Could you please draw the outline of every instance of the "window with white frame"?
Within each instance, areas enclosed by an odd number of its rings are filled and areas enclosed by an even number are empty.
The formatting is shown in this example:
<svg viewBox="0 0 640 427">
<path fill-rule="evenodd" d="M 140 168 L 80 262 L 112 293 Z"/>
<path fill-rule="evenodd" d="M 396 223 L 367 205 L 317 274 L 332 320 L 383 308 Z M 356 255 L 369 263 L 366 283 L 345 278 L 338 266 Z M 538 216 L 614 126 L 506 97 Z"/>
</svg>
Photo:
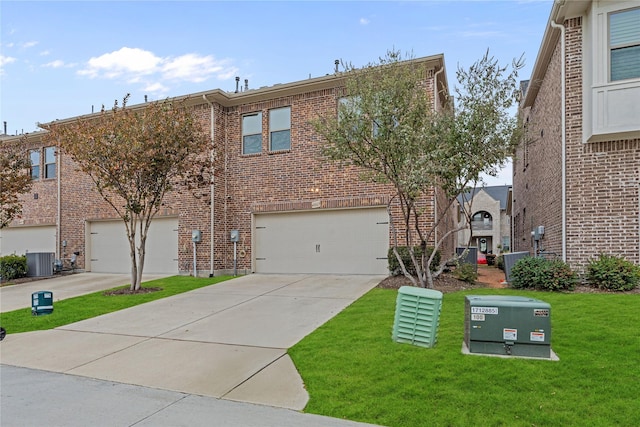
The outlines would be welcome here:
<svg viewBox="0 0 640 427">
<path fill-rule="evenodd" d="M 640 77 L 640 8 L 636 8 L 609 14 L 609 38 L 610 60 L 610 81 L 616 81 Z"/>
<path fill-rule="evenodd" d="M 587 14 L 583 21 L 583 45 L 585 66 L 582 81 L 584 90 L 583 105 L 583 122 L 582 139 L 584 143 L 620 139 L 635 139 L 640 137 L 640 105 L 637 101 L 640 97 L 640 8 L 637 1 L 593 1 Z M 631 3 L 637 7 L 631 8 Z"/>
<path fill-rule="evenodd" d="M 44 150 L 44 178 L 54 178 L 56 174 L 56 147 L 46 147 Z"/>
<path fill-rule="evenodd" d="M 251 154 L 260 153 L 262 150 L 262 112 L 247 114 L 242 117 L 242 154 Z"/>
<path fill-rule="evenodd" d="M 38 180 L 40 177 L 40 150 L 30 150 L 29 153 L 31 164 L 31 178 L 34 180 Z"/>
<path fill-rule="evenodd" d="M 291 146 L 291 108 L 288 107 L 270 110 L 269 113 L 270 147 L 270 151 L 290 150 Z"/>
</svg>

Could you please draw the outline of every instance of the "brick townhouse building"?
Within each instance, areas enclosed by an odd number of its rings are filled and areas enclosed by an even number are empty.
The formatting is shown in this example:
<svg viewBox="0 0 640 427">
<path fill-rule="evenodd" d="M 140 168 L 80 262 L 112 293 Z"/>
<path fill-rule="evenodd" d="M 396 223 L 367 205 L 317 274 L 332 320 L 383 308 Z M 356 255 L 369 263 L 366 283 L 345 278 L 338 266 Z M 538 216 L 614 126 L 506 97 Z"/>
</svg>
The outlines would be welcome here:
<svg viewBox="0 0 640 427">
<path fill-rule="evenodd" d="M 640 0 L 628 1 L 554 1 L 530 81 L 523 82 L 520 110 L 525 125 L 525 135 L 516 152 L 513 169 L 513 251 L 534 251 L 533 230 L 543 231 L 538 247 L 566 261 L 581 273 L 588 261 L 600 253 L 620 255 L 640 265 Z"/>
<path fill-rule="evenodd" d="M 390 186 L 359 180 L 359 170 L 353 167 L 343 168 L 322 158 L 320 151 L 323 140 L 314 132 L 310 120 L 328 112 L 334 112 L 344 91 L 343 75 L 336 74 L 257 89 L 229 92 L 218 89 L 181 97 L 210 132 L 215 166 L 214 180 L 201 199 L 186 191 L 174 191 L 165 198 L 162 210 L 153 221 L 148 238 L 145 272 L 193 274 L 194 266 L 199 276 L 233 271 L 235 255 L 238 272 L 387 274 L 387 253 L 392 237 L 387 208 L 394 192 Z M 32 191 L 24 196 L 23 215 L 0 233 L 0 254 L 32 252 L 55 252 L 57 258 L 67 258 L 75 251 L 79 251 L 78 268 L 95 272 L 129 272 L 129 255 L 124 227 L 113 211 L 94 190 L 89 178 L 78 171 L 68 155 L 42 144 L 42 131 L 26 135 L 34 180 Z M 427 91 L 434 94 L 434 108 L 441 108 L 448 94 L 448 88 L 442 54 L 411 60 L 424 68 Z M 442 193 L 434 189 L 425 201 L 427 223 L 435 220 L 437 206 L 445 206 Z M 453 226 L 455 218 L 451 211 L 439 214 L 446 215 L 439 232 Z M 402 230 L 397 205 L 390 203 L 397 229 Z M 454 249 L 453 237 L 442 250 L 449 255 Z M 201 241 L 193 245 L 192 232 L 200 231 Z M 237 229 L 237 242 L 232 242 L 231 233 Z"/>
</svg>

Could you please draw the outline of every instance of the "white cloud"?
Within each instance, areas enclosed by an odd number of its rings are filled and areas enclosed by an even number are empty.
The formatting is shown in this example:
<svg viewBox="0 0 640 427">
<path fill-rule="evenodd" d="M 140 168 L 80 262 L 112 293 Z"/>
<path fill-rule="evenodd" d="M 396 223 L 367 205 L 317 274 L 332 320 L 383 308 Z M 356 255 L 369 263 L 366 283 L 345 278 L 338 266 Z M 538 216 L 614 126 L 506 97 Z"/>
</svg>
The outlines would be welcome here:
<svg viewBox="0 0 640 427">
<path fill-rule="evenodd" d="M 4 66 L 4 65 L 12 63 L 16 61 L 16 58 L 0 55 L 0 67 Z"/>
<path fill-rule="evenodd" d="M 60 68 L 65 66 L 65 63 L 61 60 L 55 60 L 53 61 L 42 65 L 43 67 L 54 68 Z"/>
<path fill-rule="evenodd" d="M 227 80 L 232 78 L 238 74 L 238 68 L 234 67 L 231 67 L 226 69 L 226 71 L 221 72 L 217 73 L 217 76 L 216 76 L 218 80 Z"/>
<path fill-rule="evenodd" d="M 36 46 L 39 43 L 36 41 L 28 41 L 30 42 L 26 42 L 21 45 L 24 48 L 28 48 Z"/>
<path fill-rule="evenodd" d="M 0 55 L 0 76 L 4 76 L 4 66 L 8 64 L 10 64 L 16 61 L 16 58 Z"/>
<path fill-rule="evenodd" d="M 167 79 L 178 80 L 182 80 L 199 83 L 206 80 L 213 75 L 218 75 L 222 73 L 228 74 L 230 72 L 225 67 L 228 61 L 216 61 L 213 56 L 199 56 L 195 54 L 187 54 L 179 57 L 167 60 L 162 69 L 163 77 Z M 235 74 L 235 67 L 233 71 Z"/>
<path fill-rule="evenodd" d="M 165 93 L 169 91 L 169 88 L 165 86 L 160 83 L 151 83 L 153 84 L 148 84 L 144 89 L 145 92 L 148 92 L 154 94 L 158 94 Z"/>
<path fill-rule="evenodd" d="M 231 65 L 230 60 L 217 60 L 212 55 L 203 56 L 193 53 L 186 54 L 176 57 L 160 57 L 149 51 L 137 48 L 124 47 L 119 50 L 91 58 L 83 69 L 79 70 L 77 74 L 93 78 L 119 79 L 131 83 L 145 84 L 144 91 L 155 92 L 166 92 L 170 89 L 164 84 L 168 81 L 182 81 L 199 83 L 214 77 L 221 79 L 228 79 L 237 73 L 237 68 Z"/>
<path fill-rule="evenodd" d="M 370 20 L 365 18 L 360 18 L 359 23 L 362 25 L 368 25 L 370 22 Z"/>
<path fill-rule="evenodd" d="M 50 55 L 50 51 L 49 50 L 46 50 L 41 52 L 38 54 L 41 56 L 46 56 Z"/>
<path fill-rule="evenodd" d="M 88 76 L 92 78 L 100 77 L 109 78 L 116 78 L 124 76 L 128 77 L 152 74 L 158 70 L 158 67 L 162 60 L 151 52 L 136 48 L 123 47 L 120 50 L 105 54 L 98 57 L 93 57 L 88 61 L 87 68 L 78 71 L 79 74 Z"/>
</svg>

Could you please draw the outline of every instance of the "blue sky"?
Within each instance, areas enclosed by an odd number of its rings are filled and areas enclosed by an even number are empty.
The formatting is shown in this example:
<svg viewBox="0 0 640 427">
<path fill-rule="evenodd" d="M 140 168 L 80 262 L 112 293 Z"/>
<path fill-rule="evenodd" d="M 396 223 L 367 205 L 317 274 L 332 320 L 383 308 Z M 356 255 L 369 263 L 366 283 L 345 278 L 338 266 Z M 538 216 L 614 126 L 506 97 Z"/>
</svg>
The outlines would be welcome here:
<svg viewBox="0 0 640 427">
<path fill-rule="evenodd" d="M 333 72 L 336 58 L 359 66 L 374 62 L 390 48 L 419 57 L 444 53 L 451 92 L 456 84 L 455 71 L 458 65 L 466 68 L 482 56 L 487 49 L 504 64 L 524 53 L 526 64 L 520 75 L 521 79 L 529 79 L 552 5 L 552 0 L 457 1 L 293 1 L 226 2 L 220 1 L 69 1 L 2 1 L 0 8 L 0 121 L 7 121 L 7 134 L 36 131 L 36 124 L 88 113 L 131 93 L 130 104 L 142 103 L 146 94 L 150 100 L 214 89 L 235 90 L 235 75 L 248 80 L 250 89 L 320 76 Z M 508 167 L 491 185 L 510 183 L 510 171 Z"/>
</svg>

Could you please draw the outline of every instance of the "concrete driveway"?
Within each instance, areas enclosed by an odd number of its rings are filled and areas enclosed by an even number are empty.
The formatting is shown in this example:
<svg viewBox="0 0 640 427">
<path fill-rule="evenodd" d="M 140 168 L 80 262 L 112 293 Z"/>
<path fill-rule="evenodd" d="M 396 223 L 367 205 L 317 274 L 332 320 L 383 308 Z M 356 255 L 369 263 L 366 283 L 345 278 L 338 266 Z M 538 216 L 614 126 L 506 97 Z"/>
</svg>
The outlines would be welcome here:
<svg viewBox="0 0 640 427">
<path fill-rule="evenodd" d="M 127 384 L 299 410 L 307 404 L 308 396 L 301 379 L 286 350 L 375 286 L 384 277 L 376 276 L 287 275 L 255 275 L 238 278 L 222 283 L 51 330 L 7 335 L 1 346 L 0 360 L 2 364 L 76 375 Z"/>
</svg>

